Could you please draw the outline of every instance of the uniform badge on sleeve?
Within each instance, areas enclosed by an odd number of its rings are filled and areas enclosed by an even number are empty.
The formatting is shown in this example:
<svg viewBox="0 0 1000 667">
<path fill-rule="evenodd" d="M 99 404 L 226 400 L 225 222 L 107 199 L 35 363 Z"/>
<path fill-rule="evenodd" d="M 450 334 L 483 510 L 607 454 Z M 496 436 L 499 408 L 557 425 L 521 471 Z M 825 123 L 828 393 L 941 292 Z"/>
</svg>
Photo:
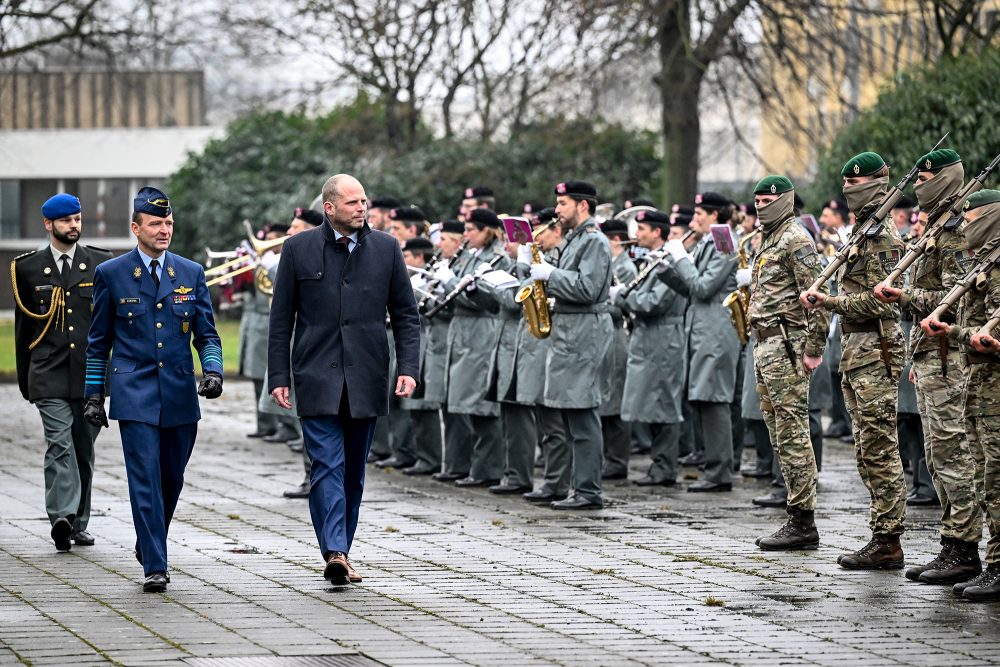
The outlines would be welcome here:
<svg viewBox="0 0 1000 667">
<path fill-rule="evenodd" d="M 961 270 L 966 273 L 973 267 L 973 265 L 975 254 L 967 249 L 955 250 L 955 259 Z"/>
<path fill-rule="evenodd" d="M 882 268 L 885 273 L 889 273 L 899 262 L 901 258 L 901 252 L 896 249 L 891 249 L 893 250 L 881 251 L 878 254 L 879 260 Z"/>
</svg>

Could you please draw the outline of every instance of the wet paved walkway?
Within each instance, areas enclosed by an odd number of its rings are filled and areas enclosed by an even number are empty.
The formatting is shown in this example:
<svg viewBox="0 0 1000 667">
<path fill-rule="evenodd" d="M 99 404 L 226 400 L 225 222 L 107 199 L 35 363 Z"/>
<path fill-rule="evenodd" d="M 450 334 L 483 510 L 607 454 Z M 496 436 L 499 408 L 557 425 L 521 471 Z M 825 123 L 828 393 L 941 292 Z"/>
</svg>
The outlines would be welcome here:
<svg viewBox="0 0 1000 667">
<path fill-rule="evenodd" d="M 142 595 L 120 445 L 116 425 L 100 434 L 91 527 L 98 544 L 61 554 L 53 549 L 43 508 L 41 427 L 37 413 L 11 385 L 0 386 L 8 417 L 0 437 L 0 664 L 325 665 L 729 665 L 980 665 L 1000 663 L 1000 604 L 972 604 L 954 598 L 949 589 L 909 583 L 900 572 L 846 572 L 836 565 L 836 556 L 868 541 L 866 498 L 847 445 L 828 441 L 821 475 L 818 520 L 822 542 L 819 551 L 788 554 L 760 552 L 752 540 L 778 527 L 784 513 L 752 507 L 749 499 L 767 490 L 767 482 L 738 480 L 731 494 L 686 494 L 682 487 L 646 491 L 618 481 L 607 485 L 608 507 L 597 513 L 559 513 L 521 501 L 370 469 L 359 532 L 351 555 L 366 581 L 346 590 L 331 590 L 325 583 L 305 501 L 283 499 L 280 492 L 301 481 L 301 461 L 284 446 L 250 441 L 251 384 L 228 382 L 223 399 L 204 403 L 205 415 L 170 538 L 171 585 L 165 595 Z M 929 559 L 936 550 L 936 509 L 909 510 L 904 546 L 909 563 Z M 276 656 L 328 656 L 279 661 Z M 642 460 L 633 463 L 633 477 L 639 476 Z"/>
</svg>

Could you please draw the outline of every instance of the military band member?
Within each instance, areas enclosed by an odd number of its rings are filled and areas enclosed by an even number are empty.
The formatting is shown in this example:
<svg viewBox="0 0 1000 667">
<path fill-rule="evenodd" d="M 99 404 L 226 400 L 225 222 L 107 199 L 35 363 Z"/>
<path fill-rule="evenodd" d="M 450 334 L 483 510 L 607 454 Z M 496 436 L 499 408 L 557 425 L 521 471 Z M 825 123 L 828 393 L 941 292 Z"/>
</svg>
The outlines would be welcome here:
<svg viewBox="0 0 1000 667">
<path fill-rule="evenodd" d="M 604 443 L 604 462 L 602 472 L 602 479 L 625 479 L 628 475 L 628 465 L 631 448 L 631 429 L 629 423 L 621 417 L 622 403 L 628 356 L 628 336 L 625 326 L 625 313 L 612 302 L 611 314 L 614 331 L 614 339 L 605 358 L 601 373 L 602 380 L 605 384 L 605 397 L 599 409 Z M 612 255 L 612 286 L 629 284 L 637 274 L 636 266 L 628 254 L 629 242 L 628 225 L 623 221 L 611 219 L 601 225 L 601 230 L 608 238 Z"/>
<path fill-rule="evenodd" d="M 468 221 L 471 211 L 477 208 L 483 208 L 491 210 L 495 210 L 496 203 L 493 190 L 483 186 L 467 187 L 463 193 L 463 197 L 459 210 L 459 220 L 463 222 Z"/>
<path fill-rule="evenodd" d="M 109 426 L 104 408 L 105 378 L 110 365 L 110 417 L 119 421 L 133 517 L 137 536 L 136 557 L 144 567 L 144 592 L 163 592 L 169 581 L 166 537 L 183 485 L 184 471 L 194 446 L 200 414 L 198 395 L 214 400 L 222 394 L 222 350 L 216 329 L 203 266 L 167 251 L 173 234 L 173 214 L 167 195 L 155 188 L 144 187 L 135 195 L 131 230 L 138 243 L 137 249 L 98 266 L 94 282 L 94 311 L 88 339 L 85 416 L 94 426 Z M 191 350 L 193 344 L 200 356 L 204 379 L 196 387 Z"/>
<path fill-rule="evenodd" d="M 647 424 L 653 436 L 650 454 L 652 462 L 645 476 L 633 481 L 638 486 L 676 485 L 679 438 L 686 367 L 684 328 L 684 315 L 686 300 L 664 282 L 649 275 L 645 280 L 626 295 L 623 291 L 630 281 L 614 285 L 609 289 L 612 303 L 630 316 L 633 326 L 629 339 L 622 402 L 622 418 L 627 421 Z M 661 252 L 669 234 L 670 216 L 658 211 L 640 211 L 636 217 L 636 238 L 638 245 L 652 252 Z"/>
<path fill-rule="evenodd" d="M 715 193 L 703 193 L 701 202 L 696 206 L 691 228 L 701 236 L 690 255 L 679 239 L 668 241 L 666 248 L 672 260 L 658 276 L 689 300 L 686 321 L 688 361 L 687 400 L 691 406 L 694 431 L 702 433 L 704 442 L 705 472 L 702 479 L 689 485 L 688 492 L 723 492 L 732 490 L 733 447 L 731 415 L 731 404 L 734 398 L 740 343 L 730 319 L 730 312 L 721 302 L 735 289 L 736 254 L 726 255 L 715 248 L 709 226 L 728 222 L 733 213 L 733 206 L 723 197 Z"/>
<path fill-rule="evenodd" d="M 428 320 L 421 315 L 421 352 L 420 363 L 421 375 L 413 397 L 400 399 L 400 407 L 409 414 L 412 425 L 413 452 L 415 459 L 414 465 L 403 469 L 403 473 L 409 475 L 429 475 L 441 470 L 442 443 L 440 409 L 444 401 L 448 321 Z M 434 254 L 434 246 L 429 239 L 422 237 L 408 239 L 403 247 L 403 258 L 407 266 L 414 269 L 410 277 L 417 302 L 425 295 L 429 280 L 426 270 Z"/>
<path fill-rule="evenodd" d="M 969 445 L 977 462 L 976 484 L 984 509 L 989 534 L 985 557 L 986 567 L 978 576 L 955 584 L 952 589 L 957 596 L 976 601 L 1000 600 L 1000 406 L 1000 347 L 995 330 L 989 338 L 977 332 L 1000 305 L 1000 276 L 995 269 L 986 273 L 987 279 L 964 294 L 958 305 L 956 324 L 926 318 L 921 324 L 922 331 L 929 336 L 945 336 L 960 343 L 965 353 L 966 367 L 963 380 L 965 427 Z M 970 196 L 965 206 L 965 224 L 964 233 L 968 249 L 979 258 L 1000 243 L 1000 190 L 983 189 Z"/>
<path fill-rule="evenodd" d="M 403 247 L 407 241 L 425 235 L 428 225 L 425 213 L 415 206 L 406 206 L 390 210 L 388 215 L 389 223 L 389 232 Z"/>
<path fill-rule="evenodd" d="M 750 268 L 740 270 L 737 281 L 740 286 L 750 285 L 749 322 L 755 335 L 754 360 L 757 389 L 761 400 L 761 408 L 787 487 L 787 523 L 774 534 L 757 540 L 757 545 L 766 550 L 816 549 L 820 538 L 814 522 L 817 467 L 809 430 L 809 391 L 811 374 L 821 366 L 827 331 L 827 314 L 821 311 L 809 314 L 798 301 L 797 296 L 815 281 L 822 269 L 813 240 L 798 223 L 793 212 L 795 187 L 785 176 L 769 176 L 759 181 L 754 190 L 755 203 L 761 228 L 762 240 Z"/>
<path fill-rule="evenodd" d="M 455 444 L 468 452 L 470 464 L 468 476 L 454 481 L 456 485 L 464 487 L 489 486 L 499 483 L 503 468 L 503 444 L 499 405 L 487 399 L 489 372 L 500 329 L 497 304 L 491 289 L 475 278 L 454 300 L 455 307 L 448 337 L 448 389 L 447 402 L 449 413 L 469 415 L 474 438 Z M 469 250 L 453 270 L 443 264 L 434 274 L 448 292 L 455 291 L 461 278 L 481 275 L 490 269 L 491 262 L 495 261 L 495 268 L 504 269 L 511 265 L 501 242 L 502 224 L 498 216 L 490 209 L 476 208 L 471 211 L 465 225 L 464 238 L 469 241 Z"/>
<path fill-rule="evenodd" d="M 607 238 L 601 233 L 591 213 L 597 202 L 597 190 L 593 184 L 583 181 L 569 181 L 556 184 L 556 213 L 564 232 L 566 245 L 561 254 L 558 268 L 545 261 L 531 266 L 531 279 L 545 282 L 548 296 L 555 299 L 551 334 L 547 346 L 543 405 L 560 411 L 572 454 L 571 497 L 551 503 L 551 508 L 561 510 L 599 509 L 603 506 L 601 476 L 603 440 L 598 409 L 602 399 L 599 377 L 601 363 L 613 338 L 613 327 L 607 303 L 611 274 L 611 255 Z"/>
<path fill-rule="evenodd" d="M 952 584 L 975 577 L 982 569 L 978 551 L 982 530 L 982 513 L 970 480 L 974 478 L 975 462 L 966 434 L 962 405 L 962 384 L 956 381 L 962 374 L 957 340 L 927 337 L 917 325 L 911 333 L 910 352 L 913 362 L 911 376 L 915 383 L 923 432 L 926 462 L 942 507 L 942 524 L 939 537 L 942 548 L 937 558 L 926 564 L 907 569 L 907 578 L 928 583 Z M 943 231 L 938 238 L 936 252 L 924 252 L 912 267 L 910 285 L 902 290 L 882 284 L 873 291 L 884 302 L 898 302 L 912 311 L 917 324 L 934 310 L 951 287 L 968 272 L 971 260 L 962 228 Z M 960 156 L 952 149 L 940 149 L 921 157 L 917 164 L 919 169 L 915 191 L 922 210 L 935 219 L 947 210 L 963 186 L 964 170 Z M 915 480 L 918 472 L 915 460 L 912 464 Z M 940 340 L 947 340 L 946 347 L 939 346 Z"/>
<path fill-rule="evenodd" d="M 91 511 L 91 487 L 95 460 L 94 441 L 99 430 L 84 419 L 84 383 L 86 334 L 90 327 L 94 276 L 97 265 L 113 257 L 109 251 L 80 244 L 83 222 L 80 201 L 74 195 L 63 193 L 49 198 L 41 207 L 43 224 L 50 240 L 48 247 L 19 256 L 11 265 L 12 283 L 15 289 L 15 345 L 18 382 L 22 396 L 38 408 L 46 443 L 44 462 L 45 504 L 51 527 L 50 534 L 58 551 L 70 551 L 72 542 L 85 546 L 93 545 L 95 540 L 87 530 Z"/>
<path fill-rule="evenodd" d="M 900 569 L 905 561 L 899 538 L 904 529 L 906 489 L 898 447 L 896 420 L 897 385 L 904 354 L 902 332 L 898 323 L 900 314 L 898 305 L 880 303 L 871 291 L 901 259 L 903 245 L 894 225 L 884 223 L 878 236 L 863 243 L 854 258 L 843 265 L 837 276 L 839 295 L 829 296 L 819 291 L 807 290 L 800 295 L 800 301 L 807 309 L 824 308 L 841 316 L 843 358 L 841 362 L 842 388 L 852 423 L 859 473 L 871 496 L 870 516 L 871 540 L 858 551 L 840 556 L 838 563 L 846 569 Z M 889 170 L 881 156 L 871 151 L 854 156 L 842 169 L 844 196 L 857 221 L 862 222 L 878 208 L 888 189 Z"/>
<path fill-rule="evenodd" d="M 370 202 L 368 212 L 368 222 L 372 229 L 382 231 L 388 231 L 389 223 L 388 215 L 391 210 L 399 208 L 401 205 L 400 201 L 394 197 L 375 197 Z"/>
</svg>

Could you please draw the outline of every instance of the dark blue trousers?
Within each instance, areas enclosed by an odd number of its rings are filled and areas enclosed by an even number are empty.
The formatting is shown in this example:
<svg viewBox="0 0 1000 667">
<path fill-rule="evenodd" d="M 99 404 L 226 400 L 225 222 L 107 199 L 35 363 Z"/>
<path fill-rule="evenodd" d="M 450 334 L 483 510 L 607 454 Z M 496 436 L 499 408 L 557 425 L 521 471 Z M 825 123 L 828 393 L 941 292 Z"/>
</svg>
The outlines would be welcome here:
<svg viewBox="0 0 1000 667">
<path fill-rule="evenodd" d="M 197 432 L 197 422 L 175 427 L 165 428 L 145 423 L 119 420 L 133 520 L 137 538 L 136 548 L 142 562 L 145 575 L 167 570 L 167 534 L 183 485 L 184 471 L 193 449 Z"/>
<path fill-rule="evenodd" d="M 345 399 L 338 415 L 301 418 L 305 447 L 312 461 L 309 503 L 312 521 L 324 560 L 330 552 L 349 552 L 355 535 L 363 491 L 367 456 L 374 434 L 376 421 L 375 417 L 357 419 L 350 417 Z"/>
</svg>

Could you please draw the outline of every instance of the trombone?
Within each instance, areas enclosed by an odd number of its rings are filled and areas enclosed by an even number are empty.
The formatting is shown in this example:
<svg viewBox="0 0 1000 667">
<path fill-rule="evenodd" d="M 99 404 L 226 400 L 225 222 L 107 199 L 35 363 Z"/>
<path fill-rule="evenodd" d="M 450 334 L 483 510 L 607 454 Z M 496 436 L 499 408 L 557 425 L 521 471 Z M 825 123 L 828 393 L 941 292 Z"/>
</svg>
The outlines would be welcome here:
<svg viewBox="0 0 1000 667">
<path fill-rule="evenodd" d="M 231 279 L 239 275 L 261 268 L 261 259 L 264 253 L 283 244 L 289 237 L 285 236 L 270 240 L 262 241 L 254 237 L 249 221 L 244 220 L 244 225 L 248 235 L 248 243 L 243 241 L 242 246 L 249 245 L 249 252 L 216 266 L 205 269 L 208 287 Z M 261 289 L 263 281 L 255 276 L 255 284 Z M 215 253 L 210 252 L 210 260 Z M 265 294 L 269 292 L 262 290 Z"/>
</svg>

